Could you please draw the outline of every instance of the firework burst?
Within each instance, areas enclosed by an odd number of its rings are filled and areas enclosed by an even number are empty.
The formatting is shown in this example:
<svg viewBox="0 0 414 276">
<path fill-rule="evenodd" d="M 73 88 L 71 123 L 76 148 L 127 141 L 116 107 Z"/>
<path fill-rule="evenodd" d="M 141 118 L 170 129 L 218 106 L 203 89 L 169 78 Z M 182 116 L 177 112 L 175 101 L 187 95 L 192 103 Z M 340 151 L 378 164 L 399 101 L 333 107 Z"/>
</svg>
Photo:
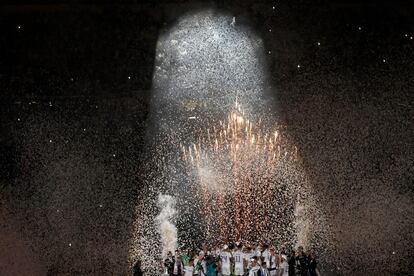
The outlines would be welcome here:
<svg viewBox="0 0 414 276">
<path fill-rule="evenodd" d="M 287 179 L 283 179 L 286 167 L 297 159 L 297 149 L 289 146 L 284 142 L 279 128 L 269 129 L 260 120 L 256 123 L 248 119 L 240 104 L 236 102 L 224 121 L 212 121 L 194 143 L 187 145 L 181 145 L 183 159 L 187 162 L 190 174 L 194 175 L 199 185 L 192 185 L 200 203 L 200 210 L 206 220 L 206 239 L 211 242 L 217 241 L 218 237 L 222 240 L 259 240 L 274 241 L 277 237 L 276 229 L 281 232 L 288 233 L 294 216 L 295 191 Z"/>
</svg>

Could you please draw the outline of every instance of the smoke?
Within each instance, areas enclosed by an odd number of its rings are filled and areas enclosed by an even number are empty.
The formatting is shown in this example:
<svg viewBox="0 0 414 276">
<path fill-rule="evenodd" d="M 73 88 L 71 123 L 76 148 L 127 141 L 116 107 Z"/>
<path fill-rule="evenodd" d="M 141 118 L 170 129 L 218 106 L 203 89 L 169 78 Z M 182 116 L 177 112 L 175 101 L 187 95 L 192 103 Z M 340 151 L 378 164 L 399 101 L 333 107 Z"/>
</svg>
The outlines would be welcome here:
<svg viewBox="0 0 414 276">
<path fill-rule="evenodd" d="M 310 229 L 311 222 L 309 217 L 308 216 L 307 212 L 306 207 L 303 203 L 298 201 L 297 199 L 294 216 L 295 214 L 295 222 L 294 220 L 296 231 L 297 229 L 297 243 L 294 247 L 302 246 L 306 248 L 309 248 L 310 235 L 311 230 Z"/>
<path fill-rule="evenodd" d="M 173 196 L 159 194 L 158 199 L 158 205 L 161 210 L 160 214 L 156 218 L 157 228 L 161 236 L 162 250 L 161 257 L 164 259 L 167 255 L 168 251 L 174 252 L 177 246 L 177 229 L 173 222 L 176 214 L 175 204 L 175 200 Z"/>
</svg>

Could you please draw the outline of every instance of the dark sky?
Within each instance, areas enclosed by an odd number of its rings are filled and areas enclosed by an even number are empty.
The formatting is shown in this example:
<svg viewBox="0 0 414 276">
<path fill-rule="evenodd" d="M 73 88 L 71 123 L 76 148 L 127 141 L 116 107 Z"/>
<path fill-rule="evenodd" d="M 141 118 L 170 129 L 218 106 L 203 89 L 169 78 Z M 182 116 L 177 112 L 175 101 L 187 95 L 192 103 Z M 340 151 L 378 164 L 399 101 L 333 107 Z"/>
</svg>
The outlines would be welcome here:
<svg viewBox="0 0 414 276">
<path fill-rule="evenodd" d="M 172 21 L 182 12 L 188 10 L 188 6 L 194 6 L 191 1 L 163 1 L 156 3 L 137 4 L 132 1 L 125 4 L 96 4 L 92 2 L 83 3 L 76 1 L 66 4 L 50 4 L 46 1 L 41 4 L 36 4 L 18 1 L 22 4 L 4 4 L 0 5 L 2 36 L 2 96 L 11 97 L 26 97 L 122 94 L 128 94 L 133 90 L 149 89 L 150 85 L 152 61 L 158 29 Z M 271 8 L 274 3 L 263 1 L 238 1 L 236 5 L 230 1 L 217 1 L 214 5 L 237 14 L 247 14 L 259 33 L 264 33 L 264 37 L 270 48 L 281 47 L 282 43 L 295 43 L 297 56 L 311 64 L 331 59 L 330 64 L 344 69 L 370 63 L 381 56 L 403 58 L 409 42 L 403 38 L 405 33 L 412 35 L 412 19 L 413 5 L 406 1 L 332 1 L 297 1 L 276 3 L 278 13 L 272 13 Z M 297 35 L 299 41 L 291 41 L 276 36 L 279 30 Z M 324 39 L 325 48 L 317 53 L 311 42 Z M 133 81 L 128 82 L 124 79 L 133 72 L 135 76 Z M 363 27 L 363 33 L 353 32 L 359 26 Z M 269 28 L 274 28 L 277 33 L 267 34 Z M 35 87 L 29 83 L 33 78 L 37 79 Z M 313 55 L 320 55 L 320 59 L 312 60 Z M 84 89 L 78 89 L 77 85 L 82 85 Z M 282 60 L 287 57 L 278 55 Z"/>
<path fill-rule="evenodd" d="M 325 258 L 321 261 L 332 274 L 374 275 L 378 270 L 388 276 L 412 271 L 414 265 L 408 248 L 413 248 L 413 154 L 414 6 L 412 1 L 217 1 L 204 3 L 187 1 L 124 1 L 120 4 L 74 1 L 64 4 L 47 1 L 36 3 L 18 0 L 0 4 L 0 131 L 1 243 L 14 254 L 0 253 L 0 275 L 3 269 L 13 275 L 26 263 L 33 267 L 33 276 L 52 268 L 67 271 L 71 266 L 85 268 L 82 259 L 94 252 L 91 267 L 102 273 L 125 271 L 129 235 L 133 219 L 134 201 L 139 193 L 144 164 L 143 155 L 152 83 L 155 49 L 160 30 L 173 24 L 180 15 L 194 8 L 209 6 L 245 19 L 263 40 L 269 53 L 268 63 L 271 80 L 276 88 L 275 96 L 281 109 L 281 118 L 297 145 L 301 148 L 305 166 L 316 191 L 320 192 L 331 235 L 325 241 Z M 374 264 L 392 262 L 380 268 Z M 24 261 L 11 262 L 14 257 Z M 352 271 L 358 266 L 362 271 Z"/>
<path fill-rule="evenodd" d="M 134 89 L 148 89 L 150 85 L 152 61 L 158 29 L 172 21 L 192 3 L 191 1 L 163 1 L 159 3 L 133 4 L 101 4 L 73 2 L 69 4 L 28 4 L 21 0 L 22 4 L 4 4 L 0 5 L 2 36 L 2 85 L 3 95 L 15 97 L 26 96 L 55 96 L 111 94 L 127 94 Z M 217 1 L 214 5 L 234 13 L 250 14 L 250 20 L 264 36 L 270 47 L 282 47 L 277 42 L 281 40 L 285 43 L 295 43 L 297 55 L 311 63 L 332 57 L 331 65 L 346 68 L 357 65 L 348 62 L 370 63 L 381 56 L 394 56 L 398 59 L 403 57 L 407 42 L 403 36 L 411 31 L 413 6 L 409 1 L 359 1 L 297 1 L 276 3 L 278 13 L 272 13 L 271 8 L 274 3 L 263 1 L 242 1 L 235 4 L 230 1 Z M 277 33 L 267 34 L 269 28 L 299 35 L 299 41 L 290 41 L 278 38 Z M 311 41 L 324 40 L 325 48 L 316 53 Z M 133 72 L 137 77 L 131 82 L 125 81 L 125 77 Z M 320 54 L 321 58 L 313 62 L 311 55 Z M 359 26 L 363 27 L 363 33 L 353 32 Z M 36 79 L 35 90 L 30 83 L 32 78 Z M 76 85 L 84 85 L 83 89 L 77 89 Z"/>
</svg>

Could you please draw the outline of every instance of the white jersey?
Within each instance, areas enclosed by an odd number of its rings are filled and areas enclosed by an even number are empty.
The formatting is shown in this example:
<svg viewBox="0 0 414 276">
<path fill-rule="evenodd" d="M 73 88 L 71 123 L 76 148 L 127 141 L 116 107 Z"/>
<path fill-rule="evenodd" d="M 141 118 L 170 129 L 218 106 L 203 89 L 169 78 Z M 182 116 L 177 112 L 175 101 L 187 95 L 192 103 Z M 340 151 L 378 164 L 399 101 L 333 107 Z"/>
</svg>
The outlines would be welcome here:
<svg viewBox="0 0 414 276">
<path fill-rule="evenodd" d="M 277 256 L 270 255 L 270 268 L 269 266 L 270 274 L 271 276 L 275 276 L 279 274 L 278 273 Z"/>
<path fill-rule="evenodd" d="M 267 268 L 261 268 L 261 276 L 270 276 L 270 273 Z"/>
<path fill-rule="evenodd" d="M 244 265 L 245 255 L 242 251 L 238 250 L 233 253 L 233 254 L 235 266 L 235 275 L 244 275 Z"/>
<path fill-rule="evenodd" d="M 232 256 L 230 252 L 224 251 L 220 253 L 221 265 L 221 274 L 224 275 L 230 275 L 231 271 L 230 270 L 230 259 Z"/>
<path fill-rule="evenodd" d="M 256 255 L 257 259 L 257 262 L 260 266 L 262 263 L 262 258 L 261 260 L 262 255 L 260 250 L 256 250 L 254 254 L 255 257 Z"/>
<path fill-rule="evenodd" d="M 184 266 L 184 276 L 193 276 L 193 268 L 194 270 L 193 266 Z"/>
<path fill-rule="evenodd" d="M 252 266 L 251 265 L 251 260 L 255 255 L 256 254 L 252 251 L 244 253 L 245 255 L 245 259 L 246 259 L 248 263 L 248 267 Z"/>
<path fill-rule="evenodd" d="M 261 266 L 256 265 L 256 266 L 251 268 L 248 275 L 251 276 L 257 276 L 261 268 L 259 267 Z"/>
<path fill-rule="evenodd" d="M 283 270 L 283 274 L 280 275 L 283 276 L 288 276 L 289 268 L 288 262 L 286 260 L 282 262 L 279 265 L 279 270 L 280 272 L 282 268 Z"/>
<path fill-rule="evenodd" d="M 202 263 L 203 273 L 205 273 L 200 275 L 206 275 L 207 271 L 207 264 L 205 260 L 203 258 Z"/>
<path fill-rule="evenodd" d="M 262 256 L 264 260 L 262 261 L 266 262 L 268 268 L 269 266 L 270 268 L 270 258 L 271 254 L 270 254 L 269 250 L 265 249 L 267 250 L 265 250 L 262 252 Z"/>
</svg>

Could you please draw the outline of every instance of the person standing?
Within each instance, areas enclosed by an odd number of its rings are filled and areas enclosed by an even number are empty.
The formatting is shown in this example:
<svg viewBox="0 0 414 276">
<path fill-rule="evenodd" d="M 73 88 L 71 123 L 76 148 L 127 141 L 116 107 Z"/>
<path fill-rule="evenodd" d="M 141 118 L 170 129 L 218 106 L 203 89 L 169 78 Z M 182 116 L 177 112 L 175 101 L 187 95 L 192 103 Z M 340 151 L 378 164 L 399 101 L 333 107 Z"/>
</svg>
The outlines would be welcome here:
<svg viewBox="0 0 414 276">
<path fill-rule="evenodd" d="M 194 261 L 193 259 L 189 259 L 188 264 L 184 266 L 184 276 L 193 276 L 194 268 Z"/>
<path fill-rule="evenodd" d="M 263 262 L 265 262 L 268 266 L 269 268 L 270 266 L 270 256 L 269 245 L 265 243 L 262 246 L 262 250 L 261 255 Z"/>
<path fill-rule="evenodd" d="M 245 258 L 247 262 L 247 269 L 250 269 L 251 267 L 251 261 L 253 258 L 255 254 L 254 253 L 254 252 L 250 246 L 246 246 L 244 249 Z"/>
<path fill-rule="evenodd" d="M 258 264 L 258 263 L 257 259 L 258 260 L 257 256 L 254 256 L 251 260 L 251 266 L 248 276 L 262 276 L 259 274 L 261 274 L 260 270 L 261 268 Z"/>
<path fill-rule="evenodd" d="M 187 266 L 190 258 L 189 250 L 188 249 L 186 246 L 183 246 L 181 249 L 181 261 L 184 266 Z"/>
<path fill-rule="evenodd" d="M 262 245 L 263 244 L 259 243 L 254 247 L 255 256 L 257 257 L 257 261 L 258 265 L 260 265 L 262 261 Z"/>
<path fill-rule="evenodd" d="M 183 272 L 183 265 L 181 259 L 180 252 L 177 250 L 176 249 L 174 261 L 173 275 L 176 276 L 181 276 Z"/>
<path fill-rule="evenodd" d="M 270 249 L 270 256 L 269 260 L 270 262 L 268 266 L 269 267 L 268 269 L 270 273 L 271 276 L 277 276 L 278 274 L 277 275 L 278 269 L 277 271 L 279 260 L 278 256 L 279 257 L 276 253 L 276 251 L 273 247 L 271 248 Z"/>
<path fill-rule="evenodd" d="M 235 275 L 238 276 L 243 276 L 245 272 L 246 262 L 245 255 L 242 250 L 243 247 L 241 243 L 239 243 L 236 250 L 233 254 L 235 270 Z"/>
<path fill-rule="evenodd" d="M 203 275 L 204 275 L 205 271 L 203 266 L 204 258 L 204 252 L 202 251 L 200 251 L 198 256 L 194 259 L 194 276 Z M 202 273 L 204 274 L 201 274 Z"/>
<path fill-rule="evenodd" d="M 307 264 L 307 257 L 304 251 L 302 246 L 299 246 L 298 249 L 298 254 L 296 258 L 297 262 L 298 262 L 299 266 L 300 275 L 303 276 L 307 276 L 308 269 Z"/>
<path fill-rule="evenodd" d="M 224 276 L 230 276 L 231 272 L 231 261 L 232 255 L 227 245 L 225 245 L 222 252 L 220 254 L 220 259 L 221 275 Z"/>
<path fill-rule="evenodd" d="M 270 273 L 267 267 L 267 263 L 264 261 L 263 260 L 260 271 L 260 273 L 261 271 L 260 276 L 270 276 Z"/>
<path fill-rule="evenodd" d="M 291 250 L 288 262 L 289 272 L 289 276 L 295 276 L 295 272 L 296 258 L 296 252 L 293 250 Z"/>
<path fill-rule="evenodd" d="M 213 256 L 209 255 L 211 256 L 207 256 L 206 261 L 206 276 L 216 276 L 217 272 L 217 265 Z"/>
<path fill-rule="evenodd" d="M 310 276 L 316 276 L 318 275 L 317 266 L 316 256 L 314 252 L 311 252 L 309 258 L 309 263 L 308 267 Z"/>
<path fill-rule="evenodd" d="M 287 256 L 285 254 L 281 254 L 281 257 L 279 267 L 279 276 L 288 276 L 289 274 L 289 267 L 287 261 Z"/>
<path fill-rule="evenodd" d="M 166 270 L 166 273 L 170 276 L 174 275 L 173 274 L 174 266 L 174 259 L 173 259 L 171 251 L 170 250 L 167 254 L 167 258 L 164 261 L 164 266 Z"/>
</svg>

